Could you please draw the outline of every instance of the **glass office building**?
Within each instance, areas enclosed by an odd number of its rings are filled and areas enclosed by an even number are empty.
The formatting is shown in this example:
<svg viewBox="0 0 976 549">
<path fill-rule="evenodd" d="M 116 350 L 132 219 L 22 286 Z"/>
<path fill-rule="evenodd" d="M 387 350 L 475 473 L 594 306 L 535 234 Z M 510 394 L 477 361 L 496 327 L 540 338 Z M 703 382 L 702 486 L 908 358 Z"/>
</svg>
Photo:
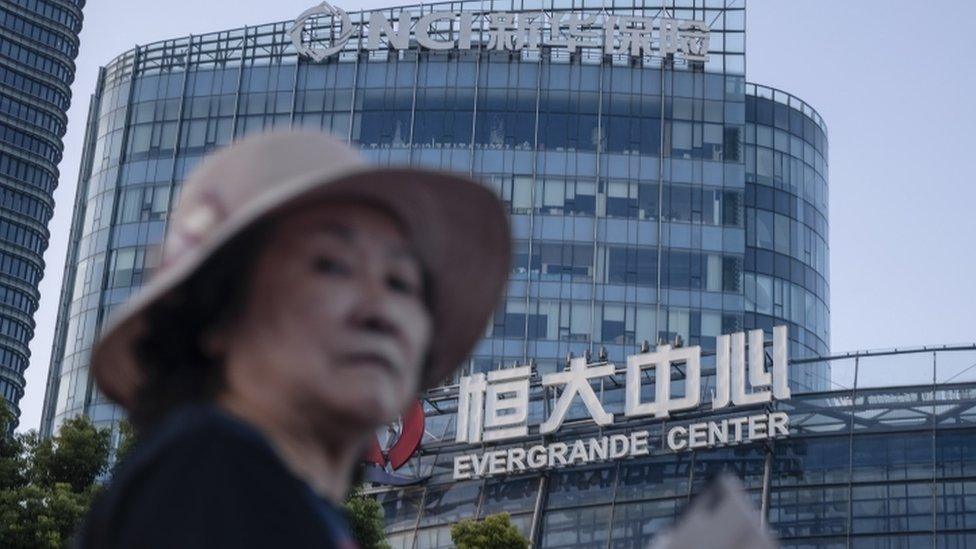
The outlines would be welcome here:
<svg viewBox="0 0 976 549">
<path fill-rule="evenodd" d="M 792 370 L 814 363 L 828 365 L 832 375 L 829 391 L 795 389 L 791 399 L 718 413 L 710 410 L 675 413 L 667 420 L 616 418 L 612 426 L 599 428 L 583 409 L 571 414 L 558 432 L 544 438 L 535 433 L 542 409 L 551 407 L 554 389 L 532 382 L 529 436 L 476 446 L 455 442 L 457 388 L 432 392 L 427 396 L 425 434 L 418 456 L 395 473 L 422 480 L 416 485 L 397 489 L 377 487 L 372 491 L 384 507 L 390 543 L 395 548 L 451 547 L 450 526 L 459 520 L 505 512 L 537 548 L 645 548 L 664 527 L 669 526 L 712 476 L 724 471 L 738 476 L 783 548 L 961 549 L 976 546 L 976 344 L 963 347 L 869 352 L 791 361 Z M 650 431 L 650 455 L 629 459 L 461 481 L 453 480 L 455 455 L 625 433 L 639 428 Z M 769 412 L 789 414 L 789 435 L 774 440 L 677 452 L 668 450 L 665 433 L 676 427 Z M 621 364 L 616 375 L 592 386 L 608 411 L 618 413 L 625 380 Z M 703 376 L 703 387 L 712 387 L 712 376 Z M 710 371 L 706 356 L 702 372 Z"/>
<path fill-rule="evenodd" d="M 342 135 L 378 163 L 434 166 L 471 174 L 496 190 L 510 208 L 515 254 L 507 292 L 463 374 L 533 363 L 528 436 L 482 449 L 564 440 L 641 428 L 650 431 L 652 452 L 640 458 L 455 482 L 452 458 L 473 448 L 455 441 L 459 386 L 451 382 L 424 394 L 425 434 L 418 454 L 395 473 L 418 480 L 413 486 L 371 490 L 382 503 L 393 547 L 449 547 L 453 521 L 505 511 L 537 547 L 645 547 L 717 470 L 734 471 L 786 547 L 965 547 L 976 542 L 976 385 L 974 348 L 830 357 L 826 124 L 812 108 L 792 95 L 745 81 L 745 8 L 740 0 L 692 0 L 644 3 L 545 0 L 527 6 L 516 0 L 427 4 L 393 9 L 349 14 L 349 21 L 377 31 L 404 12 L 445 17 L 429 23 L 443 35 L 475 29 L 448 48 L 411 36 L 377 41 L 345 34 L 337 23 L 308 23 L 333 51 L 318 60 L 300 55 L 290 21 L 163 41 L 128 50 L 103 68 L 93 99 L 42 427 L 48 434 L 66 418 L 83 412 L 105 426 L 122 415 L 93 388 L 87 356 L 104 318 L 145 280 L 182 180 L 204 154 L 250 133 L 297 126 Z M 538 436 L 538 423 L 556 396 L 538 377 L 562 369 L 569 354 L 622 363 L 645 342 L 675 341 L 703 347 L 702 394 L 707 404 L 714 386 L 716 337 L 723 333 L 788 325 L 792 398 L 764 406 L 676 413 L 666 420 L 625 420 L 601 429 L 576 405 L 557 434 Z M 629 55 L 593 48 L 497 46 L 485 14 L 537 14 L 549 28 L 562 12 L 599 17 L 641 17 L 704 22 L 710 33 L 707 59 Z M 661 441 L 667 428 L 761 411 L 789 413 L 790 435 L 772 441 L 673 453 Z M 624 398 L 621 369 L 591 385 L 608 410 L 618 412 Z"/>
<path fill-rule="evenodd" d="M 700 21 L 709 29 L 708 55 L 694 61 L 666 55 L 632 55 L 595 48 L 562 49 L 544 41 L 532 47 L 497 46 L 486 12 L 539 16 L 547 34 L 564 13 L 607 18 L 602 6 L 550 0 L 530 6 L 515 2 L 454 2 L 348 14 L 352 23 L 367 25 L 377 15 L 394 22 L 403 14 L 469 14 L 469 44 L 451 49 L 424 48 L 411 36 L 401 49 L 364 35 L 354 36 L 323 61 L 301 55 L 291 35 L 292 21 L 157 42 L 125 52 L 102 69 L 93 101 L 43 423 L 46 433 L 72 414 L 87 413 L 99 423 L 115 422 L 119 413 L 94 390 L 88 371 L 88 351 L 106 315 L 142 283 L 165 231 L 167 214 L 188 171 L 207 153 L 249 133 L 288 127 L 310 128 L 346 137 L 377 163 L 433 166 L 471 174 L 496 190 L 509 206 L 516 248 L 507 293 L 464 371 L 485 371 L 504 365 L 533 362 L 540 373 L 555 371 L 568 354 L 602 353 L 617 361 L 647 342 L 680 340 L 714 350 L 716 336 L 742 329 L 788 324 L 792 356 L 823 356 L 829 349 L 826 126 L 816 111 L 795 96 L 745 81 L 745 11 L 741 0 L 685 1 L 666 11 L 654 3 L 622 4 L 608 15 Z M 826 388 L 828 372 L 822 364 L 797 370 L 791 383 L 798 388 Z M 445 33 L 458 32 L 459 21 L 448 21 Z"/>
<path fill-rule="evenodd" d="M 58 183 L 58 164 L 61 158 L 70 97 L 85 0 L 5 0 L 0 7 L 0 346 L 0 396 L 19 418 L 18 402 L 24 393 L 24 374 L 30 354 L 28 345 L 34 334 L 34 313 L 38 305 L 38 283 L 45 269 L 42 257 L 48 243 L 48 224 L 53 212 L 53 192 Z"/>
</svg>

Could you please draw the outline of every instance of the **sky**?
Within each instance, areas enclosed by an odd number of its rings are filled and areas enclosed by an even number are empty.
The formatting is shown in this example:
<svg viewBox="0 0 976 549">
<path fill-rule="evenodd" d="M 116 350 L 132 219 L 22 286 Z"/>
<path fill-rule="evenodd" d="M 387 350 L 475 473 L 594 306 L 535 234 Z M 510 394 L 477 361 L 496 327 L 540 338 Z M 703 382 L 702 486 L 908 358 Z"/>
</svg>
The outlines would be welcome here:
<svg viewBox="0 0 976 549">
<path fill-rule="evenodd" d="M 815 108 L 827 122 L 829 133 L 831 347 L 834 352 L 976 341 L 976 170 L 971 171 L 976 153 L 976 64 L 969 55 L 971 35 L 947 22 L 976 20 L 976 3 L 965 0 L 933 0 L 923 3 L 899 0 L 747 0 L 747 80 L 791 92 Z M 19 430 L 39 427 L 89 100 L 95 86 L 99 68 L 133 46 L 164 39 L 290 19 L 315 4 L 317 0 L 91 0 L 86 6 L 64 154 L 49 245 L 34 338 Z M 408 3 L 400 0 L 344 0 L 338 5 L 348 11 Z"/>
</svg>

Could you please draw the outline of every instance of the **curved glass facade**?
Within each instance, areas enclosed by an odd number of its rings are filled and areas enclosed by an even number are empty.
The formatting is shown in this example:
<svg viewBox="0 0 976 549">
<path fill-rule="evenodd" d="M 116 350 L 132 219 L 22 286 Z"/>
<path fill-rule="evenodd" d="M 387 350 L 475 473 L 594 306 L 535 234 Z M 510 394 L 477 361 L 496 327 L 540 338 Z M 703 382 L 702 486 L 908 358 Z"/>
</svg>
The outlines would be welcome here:
<svg viewBox="0 0 976 549">
<path fill-rule="evenodd" d="M 53 192 L 58 182 L 58 164 L 61 159 L 68 106 L 78 50 L 78 34 L 81 29 L 84 0 L 8 0 L 0 8 L 0 395 L 19 417 L 18 403 L 24 392 L 24 374 L 30 355 L 28 345 L 34 334 L 33 315 L 38 305 L 38 283 L 45 269 L 42 257 L 48 242 L 47 224 L 53 213 Z"/>
<path fill-rule="evenodd" d="M 800 350 L 809 349 L 820 355 L 826 355 L 829 347 L 829 288 L 827 146 L 826 129 L 816 112 L 801 100 L 785 92 L 758 85 L 746 84 L 745 185 L 745 222 L 746 234 L 744 272 L 745 326 L 772 331 L 773 326 L 789 320 L 792 334 L 803 343 Z M 797 383 L 805 388 L 824 387 L 823 381 L 829 378 L 829 368 L 809 365 L 797 374 Z"/>
<path fill-rule="evenodd" d="M 534 362 L 541 373 L 556 370 L 568 354 L 601 353 L 618 362 L 643 344 L 676 338 L 714 350 L 717 335 L 776 323 L 790 326 L 791 356 L 821 356 L 829 351 L 826 240 L 826 127 L 812 108 L 788 94 L 745 83 L 744 6 L 737 0 L 689 3 L 673 17 L 708 21 L 712 39 L 707 62 L 685 63 L 545 48 L 492 51 L 487 36 L 474 33 L 471 49 L 436 51 L 420 48 L 365 51 L 363 37 L 351 39 L 338 54 L 320 63 L 299 57 L 288 35 L 290 21 L 161 42 L 127 51 L 103 69 L 90 118 L 86 164 L 81 176 L 70 262 L 45 407 L 44 430 L 77 413 L 88 413 L 98 421 L 113 422 L 119 413 L 98 395 L 89 379 L 87 354 L 107 311 L 127 298 L 152 266 L 152 249 L 164 235 L 167 214 L 186 174 L 204 154 L 248 133 L 284 127 L 303 127 L 347 137 L 377 163 L 433 166 L 471 174 L 496 190 L 510 208 L 516 255 L 506 295 L 465 371 L 486 371 L 503 364 Z M 520 3 L 461 2 L 399 8 L 381 12 L 393 20 L 402 9 L 418 14 L 436 11 L 523 11 Z M 828 372 L 813 365 L 795 373 L 794 386 L 825 389 Z M 641 3 L 619 7 L 619 13 L 660 17 L 662 7 Z M 603 6 L 573 6 L 547 1 L 541 9 L 599 13 Z M 353 21 L 368 22 L 370 11 L 350 14 Z"/>
<path fill-rule="evenodd" d="M 99 424 L 113 424 L 122 413 L 96 392 L 89 374 L 87 354 L 106 315 L 146 279 L 184 177 L 205 154 L 248 133 L 298 126 L 342 135 L 378 163 L 426 165 L 468 173 L 493 188 L 510 208 L 515 254 L 507 292 L 463 373 L 532 362 L 538 375 L 560 370 L 568 355 L 601 354 L 620 365 L 646 342 L 680 339 L 705 350 L 701 393 L 707 402 L 714 386 L 716 336 L 743 330 L 788 325 L 792 399 L 717 413 L 685 412 L 665 420 L 624 420 L 601 431 L 577 405 L 553 441 L 641 427 L 660 442 L 667 427 L 767 410 L 790 414 L 790 436 L 772 441 L 674 453 L 655 447 L 649 456 L 609 463 L 476 480 L 453 481 L 453 458 L 471 447 L 454 443 L 458 390 L 451 382 L 425 395 L 426 428 L 421 452 L 398 472 L 425 479 L 416 486 L 373 491 L 386 510 L 386 524 L 393 547 L 449 547 L 451 522 L 503 511 L 540 547 L 645 547 L 717 470 L 736 472 L 786 547 L 965 547 L 976 542 L 976 382 L 971 369 L 976 349 L 866 354 L 820 359 L 830 353 L 827 128 L 815 111 L 795 96 L 745 81 L 745 15 L 742 1 L 684 0 L 674 11 L 674 17 L 707 21 L 712 39 L 708 62 L 683 64 L 550 49 L 493 52 L 484 36 L 473 36 L 471 49 L 369 51 L 358 37 L 322 63 L 298 57 L 285 22 L 159 42 L 128 51 L 103 68 L 92 105 L 42 429 L 48 433 L 72 414 L 87 413 Z M 389 20 L 403 10 L 529 12 L 519 1 L 457 2 L 383 10 Z M 529 414 L 532 434 L 556 396 L 533 376 Z M 623 405 L 623 371 L 591 385 L 610 410 Z M 660 16 L 660 5 L 614 2 L 614 13 Z M 604 4 L 542 2 L 542 10 L 602 11 Z M 892 371 L 912 378 L 892 388 Z M 513 442 L 538 443 L 541 437 L 530 434 Z M 349 14 L 357 22 L 369 21 L 370 12 Z"/>
</svg>

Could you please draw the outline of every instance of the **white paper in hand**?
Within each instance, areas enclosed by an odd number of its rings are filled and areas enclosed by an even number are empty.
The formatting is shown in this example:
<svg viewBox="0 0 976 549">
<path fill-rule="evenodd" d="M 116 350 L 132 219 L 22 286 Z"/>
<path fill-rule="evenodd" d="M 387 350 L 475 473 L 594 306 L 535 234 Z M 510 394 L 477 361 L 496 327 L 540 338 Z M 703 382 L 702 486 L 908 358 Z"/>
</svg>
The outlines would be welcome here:
<svg viewBox="0 0 976 549">
<path fill-rule="evenodd" d="M 691 505 L 671 529 L 659 535 L 651 545 L 651 549 L 775 549 L 779 546 L 773 538 L 761 525 L 759 512 L 754 509 L 739 481 L 733 476 L 724 476 L 717 479 L 693 501 Z"/>
</svg>

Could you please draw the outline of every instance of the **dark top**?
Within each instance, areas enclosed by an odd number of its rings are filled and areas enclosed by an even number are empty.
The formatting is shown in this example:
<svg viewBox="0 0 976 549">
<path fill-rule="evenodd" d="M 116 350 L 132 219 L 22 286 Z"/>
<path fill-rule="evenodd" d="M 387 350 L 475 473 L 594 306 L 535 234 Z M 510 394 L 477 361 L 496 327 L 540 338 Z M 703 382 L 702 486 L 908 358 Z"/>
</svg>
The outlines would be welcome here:
<svg viewBox="0 0 976 549">
<path fill-rule="evenodd" d="M 288 470 L 263 436 L 254 429 L 211 406 L 193 405 L 174 411 L 140 442 L 121 466 L 108 488 L 97 500 L 75 541 L 78 548 L 192 548 L 307 547 L 343 549 L 356 547 L 341 511 L 319 496 Z"/>
</svg>

